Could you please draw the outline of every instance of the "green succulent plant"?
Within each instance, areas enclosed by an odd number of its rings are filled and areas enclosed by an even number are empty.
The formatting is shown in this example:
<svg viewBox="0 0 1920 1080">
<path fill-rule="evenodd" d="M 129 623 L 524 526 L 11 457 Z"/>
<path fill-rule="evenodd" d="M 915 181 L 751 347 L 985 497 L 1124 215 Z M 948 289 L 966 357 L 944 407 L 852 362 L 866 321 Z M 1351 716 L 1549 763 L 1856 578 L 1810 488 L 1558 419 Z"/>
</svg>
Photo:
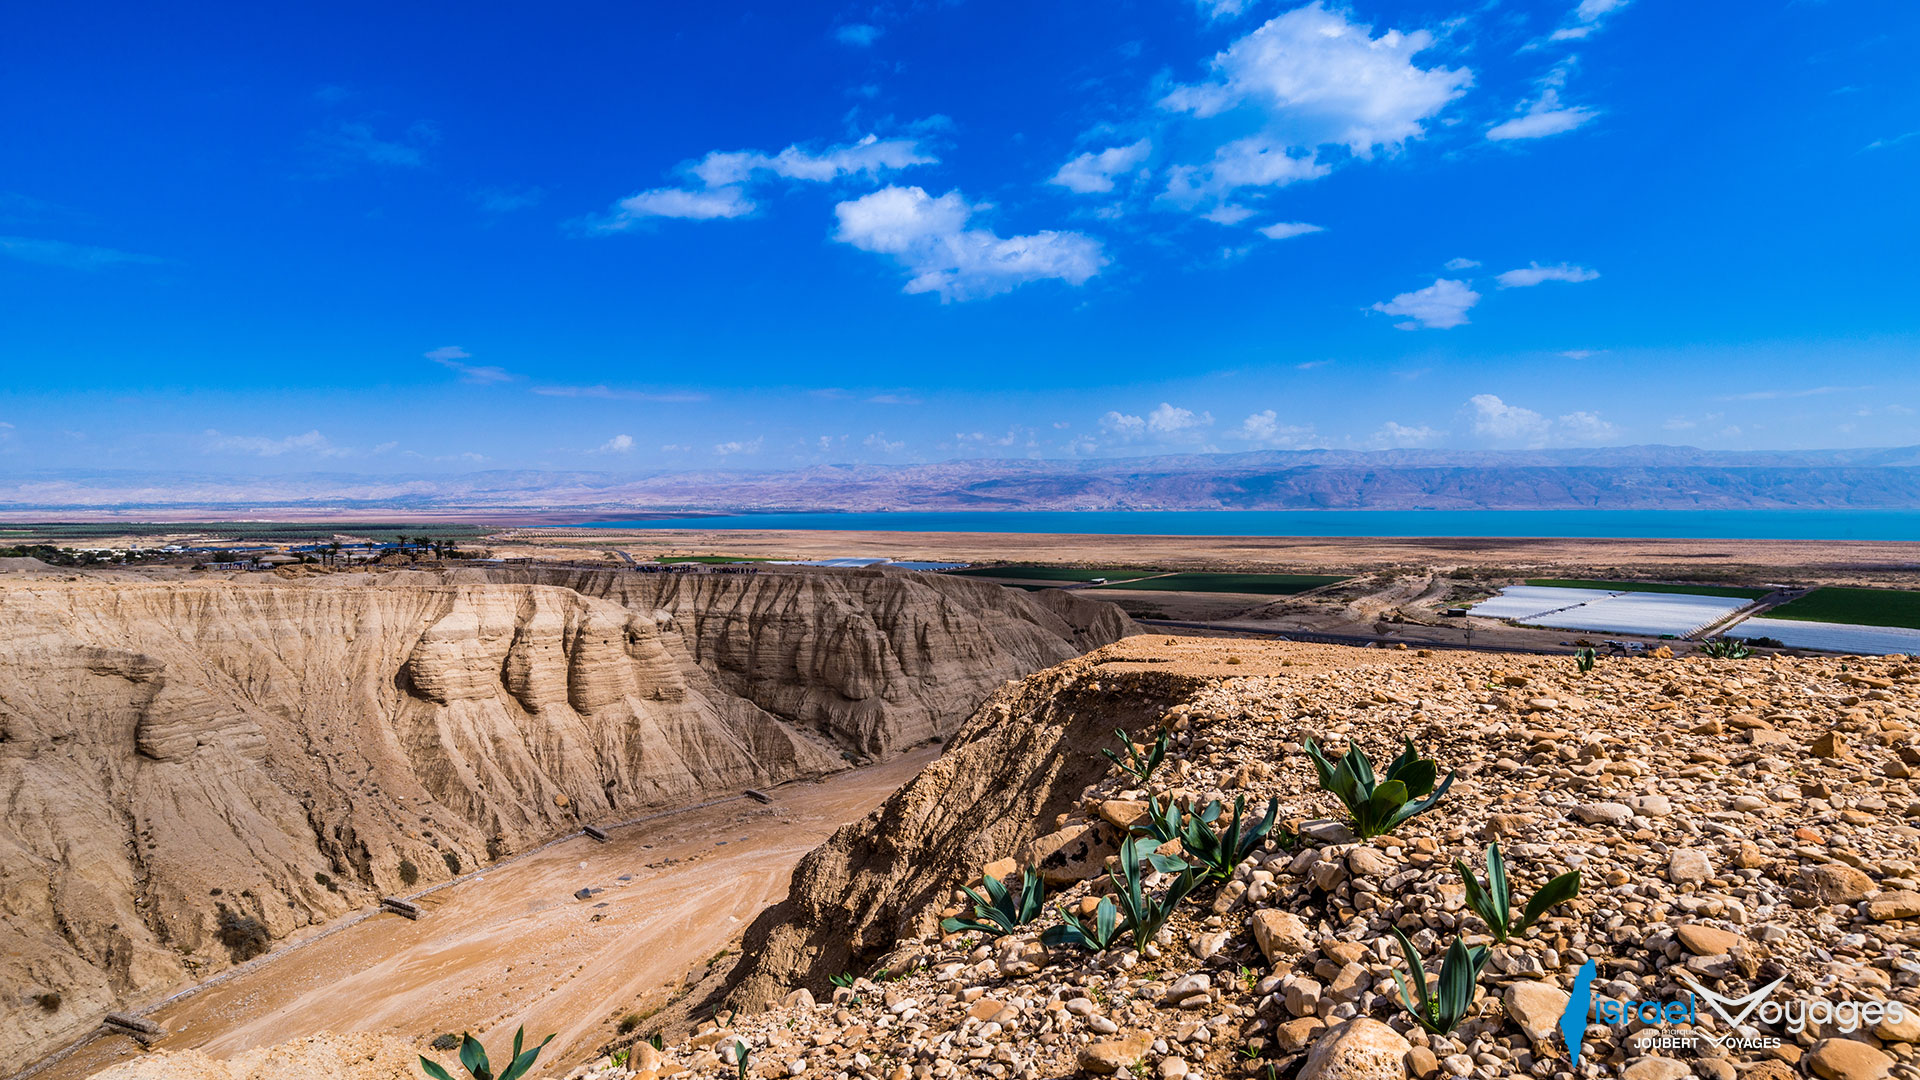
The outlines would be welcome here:
<svg viewBox="0 0 1920 1080">
<path fill-rule="evenodd" d="M 1122 930 L 1119 924 L 1118 910 L 1111 897 L 1102 897 L 1091 918 L 1084 921 L 1062 908 L 1056 908 L 1064 921 L 1061 925 L 1048 928 L 1042 935 L 1042 942 L 1053 947 L 1071 945 L 1092 953 L 1103 953 L 1116 942 Z"/>
<path fill-rule="evenodd" d="M 1720 659 L 1746 659 L 1752 655 L 1751 649 L 1745 641 L 1723 638 L 1705 642 L 1701 648 L 1707 657 Z"/>
<path fill-rule="evenodd" d="M 1278 798 L 1270 799 L 1263 817 L 1252 823 L 1243 831 L 1241 827 L 1245 806 L 1245 795 L 1236 796 L 1232 814 L 1223 833 L 1216 833 L 1211 825 L 1220 818 L 1222 807 L 1216 799 L 1203 810 L 1190 815 L 1184 825 L 1179 826 L 1176 835 L 1188 864 L 1202 870 L 1202 880 L 1225 880 L 1231 876 L 1235 867 L 1257 849 L 1273 828 L 1278 813 Z M 1181 869 L 1154 863 L 1155 867 L 1164 872 Z M 1179 816 L 1168 799 L 1168 811 L 1176 821 Z M 1157 858 L 1165 860 L 1167 856 L 1150 856 L 1149 861 Z M 1167 824 L 1164 817 L 1159 825 Z"/>
<path fill-rule="evenodd" d="M 1197 887 L 1201 880 L 1194 867 L 1183 865 L 1173 883 L 1162 897 L 1156 898 L 1145 887 L 1139 865 L 1149 860 L 1153 845 L 1149 838 L 1135 837 L 1123 843 L 1117 870 L 1109 870 L 1108 875 L 1118 892 L 1116 902 L 1124 921 L 1121 928 L 1131 935 L 1135 948 L 1144 948 L 1168 922 L 1179 903 Z"/>
<path fill-rule="evenodd" d="M 1142 786 L 1149 784 L 1153 774 L 1165 760 L 1169 747 L 1169 735 L 1164 731 L 1160 732 L 1151 746 L 1143 753 L 1124 729 L 1116 728 L 1114 733 L 1125 751 L 1125 757 L 1110 748 L 1103 748 L 1101 752 L 1123 771 L 1135 777 Z"/>
<path fill-rule="evenodd" d="M 1329 760 L 1310 736 L 1304 745 L 1317 770 L 1322 789 L 1339 796 L 1351 816 L 1354 832 L 1363 839 L 1385 834 L 1411 818 L 1432 809 L 1446 793 L 1458 774 L 1452 771 L 1436 789 L 1437 767 L 1433 760 L 1420 757 L 1410 738 L 1406 740 L 1404 751 L 1388 765 L 1384 780 L 1377 781 L 1369 760 L 1356 744 L 1336 763 Z"/>
<path fill-rule="evenodd" d="M 1030 868 L 1021 872 L 1020 888 L 1017 894 L 997 877 L 983 874 L 984 896 L 970 888 L 962 888 L 973 903 L 974 920 L 951 917 L 942 920 L 941 927 L 948 933 L 968 931 L 978 932 L 994 938 L 1013 932 L 1038 918 L 1044 912 L 1044 883 L 1037 872 Z"/>
<path fill-rule="evenodd" d="M 488 1056 L 482 1044 L 470 1034 L 463 1034 L 459 1052 L 461 1064 L 474 1080 L 517 1080 L 531 1068 L 541 1051 L 556 1036 L 551 1034 L 538 1045 L 523 1052 L 524 1030 L 524 1025 L 515 1034 L 512 1057 L 509 1065 L 497 1075 L 492 1071 Z M 421 1067 L 432 1080 L 454 1080 L 444 1067 L 421 1055 L 420 1060 Z"/>
<path fill-rule="evenodd" d="M 1522 936 L 1552 908 L 1578 896 L 1582 878 L 1577 870 L 1565 873 L 1552 879 L 1529 899 L 1518 922 L 1511 922 L 1510 892 L 1503 856 L 1496 841 L 1490 846 L 1485 856 L 1488 875 L 1484 888 L 1465 861 L 1456 859 L 1455 865 L 1465 882 L 1467 904 L 1487 925 L 1496 941 L 1504 943 L 1511 937 Z"/>
<path fill-rule="evenodd" d="M 1456 937 L 1444 956 L 1437 989 L 1429 989 L 1423 962 L 1411 939 L 1396 925 L 1392 931 L 1398 942 L 1417 986 L 1417 995 L 1409 989 L 1407 978 L 1396 968 L 1392 971 L 1399 990 L 1399 1001 L 1413 1019 L 1426 1031 L 1439 1035 L 1450 1034 L 1470 1013 L 1477 990 L 1477 981 L 1490 955 L 1487 947 L 1467 947 L 1463 938 Z"/>
<path fill-rule="evenodd" d="M 1584 647 L 1577 650 L 1574 655 L 1576 666 L 1579 672 L 1583 674 L 1593 671 L 1597 663 L 1597 654 L 1595 650 L 1589 647 Z"/>
</svg>

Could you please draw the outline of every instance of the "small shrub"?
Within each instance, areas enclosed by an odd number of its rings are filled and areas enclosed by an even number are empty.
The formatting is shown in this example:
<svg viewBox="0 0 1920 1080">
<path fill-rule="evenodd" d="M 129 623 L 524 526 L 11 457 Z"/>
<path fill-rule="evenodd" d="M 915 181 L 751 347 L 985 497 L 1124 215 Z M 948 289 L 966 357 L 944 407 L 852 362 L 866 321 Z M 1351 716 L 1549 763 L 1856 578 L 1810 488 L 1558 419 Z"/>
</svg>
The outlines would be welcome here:
<svg viewBox="0 0 1920 1080">
<path fill-rule="evenodd" d="M 403 885 L 411 887 L 419 880 L 419 871 L 416 865 L 409 860 L 403 858 L 398 865 L 398 875 Z"/>
<path fill-rule="evenodd" d="M 856 976 L 849 972 L 844 972 L 829 976 L 829 981 L 833 986 L 841 988 L 850 988 L 856 980 Z"/>
<path fill-rule="evenodd" d="M 1278 798 L 1270 799 L 1263 818 L 1250 824 L 1243 832 L 1241 826 L 1245 803 L 1245 795 L 1236 796 L 1231 818 L 1224 833 L 1216 834 L 1210 825 L 1220 817 L 1221 806 L 1215 799 L 1203 811 L 1189 816 L 1177 833 L 1187 864 L 1204 870 L 1203 879 L 1223 881 L 1231 877 L 1235 867 L 1257 849 L 1274 826 L 1278 809 Z M 1163 871 L 1180 869 L 1157 862 L 1168 857 L 1152 855 L 1148 860 Z M 1165 813 L 1177 820 L 1178 816 L 1169 798 Z M 1163 817 L 1157 824 L 1164 828 L 1167 818 Z"/>
<path fill-rule="evenodd" d="M 641 1024 L 641 1017 L 635 1013 L 628 1013 L 619 1020 L 617 1028 L 618 1034 L 625 1035 L 632 1033 Z"/>
<path fill-rule="evenodd" d="M 1736 639 L 1720 638 L 1703 643 L 1702 651 L 1710 658 L 1739 660 L 1748 658 L 1752 655 L 1750 647 L 1746 642 Z"/>
<path fill-rule="evenodd" d="M 1160 732 L 1151 747 L 1143 754 L 1124 729 L 1116 728 L 1114 734 L 1121 742 L 1126 754 L 1125 758 L 1110 748 L 1103 748 L 1102 753 L 1125 772 L 1135 777 L 1142 786 L 1149 784 L 1153 773 L 1164 762 L 1169 746 L 1169 736 L 1165 731 Z"/>
<path fill-rule="evenodd" d="M 1021 872 L 1020 890 L 1017 895 L 999 879 L 991 875 L 983 875 L 983 882 L 987 895 L 983 896 L 970 888 L 962 889 L 973 902 L 974 920 L 947 917 L 940 925 L 948 933 L 967 931 L 980 932 L 993 939 L 1012 932 L 1038 918 L 1044 912 L 1044 884 L 1038 872 L 1030 868 Z"/>
<path fill-rule="evenodd" d="M 1531 897 L 1517 923 L 1510 922 L 1510 895 L 1503 857 L 1496 842 L 1486 853 L 1488 880 L 1484 889 L 1464 860 L 1455 859 L 1455 866 L 1465 880 L 1467 905 L 1486 923 L 1497 942 L 1504 943 L 1514 936 L 1521 936 L 1552 908 L 1578 896 L 1582 879 L 1577 869 L 1555 877 Z"/>
<path fill-rule="evenodd" d="M 551 1034 L 538 1045 L 523 1052 L 524 1026 L 516 1031 L 510 1063 L 497 1076 L 493 1072 L 487 1055 L 482 1045 L 469 1034 L 463 1034 L 460 1044 L 460 1062 L 474 1080 L 518 1080 L 531 1068 L 541 1051 L 556 1036 Z M 452 1076 L 439 1064 L 423 1056 L 420 1060 L 421 1067 L 432 1080 L 453 1080 Z"/>
<path fill-rule="evenodd" d="M 56 991 L 48 991 L 37 995 L 34 999 L 43 1011 L 50 1013 L 55 1012 L 60 1008 L 63 999 L 61 994 Z"/>
<path fill-rule="evenodd" d="M 1597 653 L 1592 647 L 1584 647 L 1577 650 L 1574 655 L 1577 669 L 1582 674 L 1589 673 L 1594 670 L 1597 662 Z"/>
<path fill-rule="evenodd" d="M 457 876 L 461 871 L 461 862 L 458 856 L 455 852 L 448 850 L 441 853 L 450 874 Z"/>
<path fill-rule="evenodd" d="M 234 963 L 243 962 L 268 951 L 271 944 L 271 936 L 265 925 L 252 916 L 239 914 L 222 904 L 218 904 L 216 936 L 218 941 L 226 947 Z"/>
<path fill-rule="evenodd" d="M 1377 783 L 1370 762 L 1356 744 L 1335 764 L 1326 758 L 1311 736 L 1304 745 L 1317 770 L 1321 787 L 1339 797 L 1348 809 L 1355 833 L 1363 839 L 1385 834 L 1411 818 L 1432 809 L 1445 794 L 1458 774 L 1453 772 L 1436 788 L 1437 767 L 1431 759 L 1421 758 L 1410 739 L 1406 740 L 1404 752 L 1388 766 L 1385 781 Z M 1412 801 L 1432 793 L 1423 802 Z"/>
<path fill-rule="evenodd" d="M 610 1052 L 609 1059 L 612 1065 L 618 1068 L 625 1068 L 631 1056 L 631 1048 L 621 1048 Z"/>
<path fill-rule="evenodd" d="M 1444 957 L 1437 992 L 1430 992 L 1423 963 L 1413 943 L 1398 926 L 1392 929 L 1418 987 L 1417 998 L 1409 989 L 1406 979 L 1396 967 L 1393 974 L 1399 989 L 1399 1001 L 1413 1019 L 1426 1031 L 1443 1036 L 1451 1033 L 1470 1012 L 1477 989 L 1477 980 L 1491 953 L 1484 947 L 1467 948 L 1463 938 L 1456 937 Z"/>
<path fill-rule="evenodd" d="M 444 1033 L 435 1037 L 430 1044 L 430 1048 L 440 1051 L 447 1051 L 457 1048 L 460 1044 L 460 1037 L 449 1033 Z"/>
</svg>

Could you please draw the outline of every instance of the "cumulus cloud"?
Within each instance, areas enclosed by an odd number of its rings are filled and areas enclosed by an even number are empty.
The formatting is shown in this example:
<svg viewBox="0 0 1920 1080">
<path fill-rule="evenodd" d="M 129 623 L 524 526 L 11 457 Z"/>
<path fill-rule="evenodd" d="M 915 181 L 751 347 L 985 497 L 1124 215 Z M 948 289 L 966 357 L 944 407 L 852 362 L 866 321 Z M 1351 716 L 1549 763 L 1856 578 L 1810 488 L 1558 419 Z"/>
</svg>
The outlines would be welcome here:
<svg viewBox="0 0 1920 1080">
<path fill-rule="evenodd" d="M 1469 399 L 1468 405 L 1472 412 L 1474 434 L 1498 441 L 1543 442 L 1549 428 L 1546 418 L 1533 410 L 1507 404 L 1497 395 L 1482 393 Z"/>
<path fill-rule="evenodd" d="M 1580 127 L 1599 114 L 1592 108 L 1562 105 L 1557 88 L 1546 87 L 1537 98 L 1527 105 L 1521 114 L 1490 128 L 1485 135 L 1489 140 L 1498 141 L 1534 139 L 1570 132 Z"/>
<path fill-rule="evenodd" d="M 1406 320 L 1395 324 L 1397 328 L 1405 330 L 1451 328 L 1468 323 L 1466 312 L 1479 301 L 1480 295 L 1461 280 L 1441 278 L 1426 288 L 1397 295 L 1389 301 L 1375 303 L 1371 308 L 1388 315 L 1402 317 Z"/>
<path fill-rule="evenodd" d="M 1147 423 L 1143 417 L 1121 413 L 1116 410 L 1110 410 L 1100 418 L 1100 428 L 1111 435 L 1124 439 L 1134 439 L 1145 433 Z"/>
<path fill-rule="evenodd" d="M 887 454 L 895 454 L 905 449 L 906 443 L 902 440 L 888 440 L 883 432 L 875 432 L 867 436 L 863 441 L 863 445 L 871 449 Z"/>
<path fill-rule="evenodd" d="M 1575 411 L 1551 420 L 1536 411 L 1507 403 L 1496 395 L 1483 393 L 1470 398 L 1466 405 L 1476 435 L 1495 443 L 1515 443 L 1531 447 L 1554 445 L 1588 445 L 1613 441 L 1619 436 L 1616 427 L 1592 411 Z"/>
<path fill-rule="evenodd" d="M 1456 272 L 1481 267 L 1481 261 L 1460 257 L 1448 260 L 1444 265 L 1444 269 Z"/>
<path fill-rule="evenodd" d="M 1325 231 L 1322 226 L 1299 222 L 1280 222 L 1256 230 L 1269 239 L 1280 240 Z"/>
<path fill-rule="evenodd" d="M 1251 4 L 1251 0 L 1196 0 L 1196 5 L 1204 16 L 1213 21 L 1233 18 L 1243 13 Z"/>
<path fill-rule="evenodd" d="M 915 139 L 882 139 L 870 134 L 857 142 L 813 150 L 794 145 L 773 155 L 759 151 L 714 151 L 679 168 L 689 181 L 687 185 L 644 190 L 617 202 L 609 214 L 592 224 L 597 232 L 623 231 L 652 218 L 707 220 L 735 218 L 752 213 L 758 207 L 746 188 L 766 178 L 805 182 L 826 182 L 854 176 L 876 178 L 887 172 L 938 162 Z"/>
<path fill-rule="evenodd" d="M 513 380 L 514 376 L 501 367 L 488 365 L 473 365 L 463 362 L 471 358 L 471 354 L 458 346 L 443 346 L 424 353 L 424 357 L 460 374 L 463 381 L 480 385 L 496 384 Z"/>
<path fill-rule="evenodd" d="M 1312 437 L 1314 433 L 1313 427 L 1281 424 L 1275 410 L 1268 409 L 1248 415 L 1233 432 L 1234 437 L 1256 445 L 1273 447 L 1278 446 L 1293 447 Z"/>
<path fill-rule="evenodd" d="M 1149 433 L 1161 436 L 1181 436 L 1209 426 L 1214 422 L 1210 413 L 1196 413 L 1191 410 L 1163 402 L 1147 415 L 1146 428 Z"/>
<path fill-rule="evenodd" d="M 1562 282 L 1575 283 L 1593 280 L 1600 276 L 1597 271 L 1567 263 L 1545 266 L 1533 261 L 1528 267 L 1507 271 L 1496 276 L 1501 288 L 1531 287 L 1547 282 Z"/>
<path fill-rule="evenodd" d="M 604 454 L 617 453 L 623 454 L 632 451 L 634 444 L 634 439 L 629 434 L 617 434 L 601 445 L 596 452 Z"/>
<path fill-rule="evenodd" d="M 1189 209 L 1208 203 L 1218 204 L 1208 214 L 1213 220 L 1229 223 L 1253 215 L 1253 210 L 1226 202 L 1238 189 L 1278 187 L 1326 175 L 1332 169 L 1318 161 L 1313 150 L 1295 149 L 1261 134 L 1235 140 L 1217 148 L 1210 163 L 1175 166 L 1170 170 L 1168 184 L 1163 197 L 1172 204 Z"/>
<path fill-rule="evenodd" d="M 936 293 L 945 302 L 991 296 L 1035 280 L 1058 279 L 1073 285 L 1083 284 L 1108 264 L 1099 242 L 1083 234 L 1050 230 L 1004 238 L 989 229 L 967 227 L 975 208 L 956 190 L 934 198 L 919 187 L 890 186 L 835 206 L 839 226 L 834 238 L 859 249 L 895 258 L 911 275 L 905 293 Z"/>
<path fill-rule="evenodd" d="M 1081 154 L 1069 161 L 1059 169 L 1049 182 L 1080 194 L 1104 193 L 1114 191 L 1116 177 L 1136 169 L 1146 160 L 1152 149 L 1151 139 L 1143 139 L 1134 143 Z"/>
<path fill-rule="evenodd" d="M 1420 68 L 1412 59 L 1434 44 L 1430 32 L 1389 30 L 1375 38 L 1369 25 L 1355 23 L 1317 0 L 1271 20 L 1213 58 L 1211 80 L 1176 87 L 1161 100 L 1162 107 L 1204 118 L 1246 106 L 1266 115 L 1274 132 L 1296 147 L 1341 143 L 1357 156 L 1370 156 L 1376 148 L 1395 148 L 1424 132 L 1425 124 L 1472 84 L 1468 69 Z"/>
<path fill-rule="evenodd" d="M 750 455 L 759 453 L 763 445 L 764 437 L 758 437 L 745 441 L 735 440 L 713 445 L 713 451 L 717 456 Z"/>
</svg>

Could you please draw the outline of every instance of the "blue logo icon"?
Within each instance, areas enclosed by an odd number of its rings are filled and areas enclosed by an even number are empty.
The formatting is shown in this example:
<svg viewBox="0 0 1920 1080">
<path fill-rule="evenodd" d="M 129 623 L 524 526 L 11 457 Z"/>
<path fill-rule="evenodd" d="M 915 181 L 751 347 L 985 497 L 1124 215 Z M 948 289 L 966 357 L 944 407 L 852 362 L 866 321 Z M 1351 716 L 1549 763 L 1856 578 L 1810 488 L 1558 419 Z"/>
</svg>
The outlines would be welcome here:
<svg viewBox="0 0 1920 1080">
<path fill-rule="evenodd" d="M 1591 1007 L 1591 984 L 1597 973 L 1596 962 L 1589 958 L 1578 971 L 1567 1008 L 1562 1017 L 1559 1026 L 1568 1050 L 1570 1062 L 1577 1065 Z"/>
</svg>

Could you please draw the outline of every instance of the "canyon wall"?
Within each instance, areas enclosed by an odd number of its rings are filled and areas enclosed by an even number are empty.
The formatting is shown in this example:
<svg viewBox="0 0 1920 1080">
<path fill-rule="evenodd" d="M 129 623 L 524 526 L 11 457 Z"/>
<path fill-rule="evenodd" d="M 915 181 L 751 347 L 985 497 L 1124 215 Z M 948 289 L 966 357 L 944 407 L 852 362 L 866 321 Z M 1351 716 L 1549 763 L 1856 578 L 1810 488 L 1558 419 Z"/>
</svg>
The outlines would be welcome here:
<svg viewBox="0 0 1920 1080">
<path fill-rule="evenodd" d="M 993 688 L 1129 626 L 1106 606 L 1063 596 L 1062 611 L 994 586 L 887 575 L 688 576 L 459 572 L 157 582 L 99 578 L 10 580 L 0 588 L 0 984 L 18 990 L 0 1005 L 0 1054 L 74 1034 L 104 1011 L 197 979 L 280 937 L 590 823 L 841 768 L 850 753 L 883 754 L 950 730 Z M 51 991 L 63 999 L 50 1011 L 32 1000 Z"/>
</svg>

